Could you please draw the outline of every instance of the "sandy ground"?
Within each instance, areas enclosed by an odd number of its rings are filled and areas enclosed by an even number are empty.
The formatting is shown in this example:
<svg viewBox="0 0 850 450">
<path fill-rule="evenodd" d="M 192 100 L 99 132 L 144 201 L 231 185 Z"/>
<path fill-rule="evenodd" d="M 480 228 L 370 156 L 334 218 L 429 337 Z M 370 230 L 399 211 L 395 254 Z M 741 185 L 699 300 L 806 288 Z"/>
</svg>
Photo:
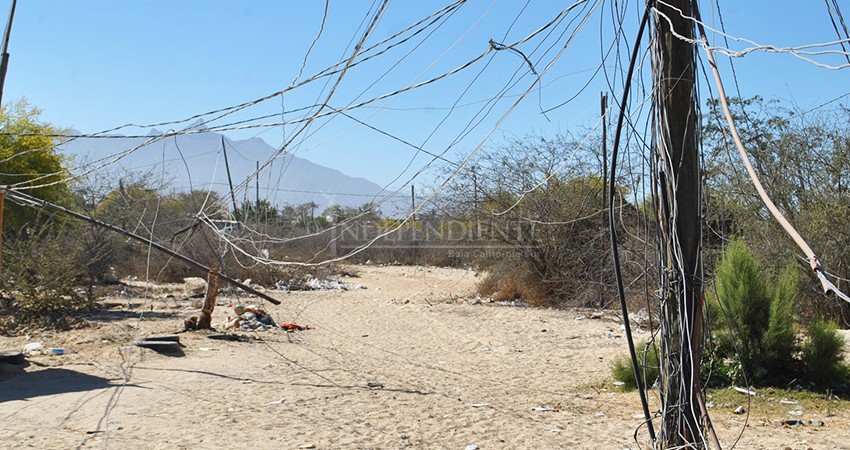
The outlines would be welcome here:
<svg viewBox="0 0 850 450">
<path fill-rule="evenodd" d="M 47 332 L 14 338 L 0 338 L 0 349 L 21 349 L 27 342 L 42 341 L 46 347 L 66 347 L 65 356 L 34 356 L 25 372 L 0 378 L 0 448 L 229 449 L 467 448 L 474 443 L 482 449 L 640 448 L 633 437 L 641 422 L 637 394 L 617 392 L 610 379 L 610 362 L 627 349 L 614 311 L 592 318 L 592 311 L 556 311 L 475 302 L 470 296 L 477 278 L 473 272 L 455 269 L 362 266 L 358 278 L 347 280 L 367 286 L 363 290 L 272 293 L 283 301 L 280 306 L 262 305 L 280 322 L 295 322 L 315 329 L 298 332 L 240 332 L 248 341 L 214 341 L 201 332 L 180 334 L 185 356 L 167 356 L 127 345 L 136 337 L 180 331 L 184 319 L 198 312 L 186 301 L 165 298 L 162 290 L 151 290 L 150 298 L 114 299 L 114 304 L 136 303 L 142 306 L 115 306 L 87 328 L 59 333 Z M 850 449 L 850 414 L 846 408 L 835 411 L 806 411 L 802 419 L 821 419 L 825 426 L 785 428 L 776 425 L 788 417 L 782 409 L 763 417 L 734 415 L 735 405 L 717 405 L 710 411 L 726 449 L 743 430 L 737 449 Z M 220 296 L 214 319 L 220 323 L 234 302 L 259 303 L 256 299 Z M 645 426 L 637 435 L 642 445 L 647 439 Z M 650 405 L 656 411 L 659 404 L 654 393 Z"/>
</svg>

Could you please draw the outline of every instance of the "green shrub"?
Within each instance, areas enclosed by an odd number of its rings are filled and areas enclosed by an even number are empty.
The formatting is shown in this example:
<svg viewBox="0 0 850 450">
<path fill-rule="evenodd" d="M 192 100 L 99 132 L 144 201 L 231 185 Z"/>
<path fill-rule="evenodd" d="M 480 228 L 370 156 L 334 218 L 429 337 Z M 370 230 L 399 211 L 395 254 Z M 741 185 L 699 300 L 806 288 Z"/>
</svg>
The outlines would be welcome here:
<svg viewBox="0 0 850 450">
<path fill-rule="evenodd" d="M 788 369 L 793 363 L 793 355 L 796 350 L 794 319 L 794 308 L 799 292 L 799 276 L 792 260 L 780 274 L 772 293 L 769 323 L 763 339 L 763 345 L 765 354 L 763 361 L 765 366 L 770 372 L 774 373 Z"/>
<path fill-rule="evenodd" d="M 641 343 L 637 347 L 637 356 L 639 371 L 642 375 L 644 386 L 651 386 L 660 375 L 660 368 L 658 350 L 654 344 Z M 637 388 L 636 380 L 630 356 L 626 355 L 613 360 L 612 373 L 614 380 L 625 383 L 622 387 L 627 390 L 633 390 Z"/>
<path fill-rule="evenodd" d="M 720 310 L 715 316 L 715 323 L 721 327 L 718 336 L 721 355 L 738 355 L 738 359 L 748 377 L 752 377 L 757 373 L 763 373 L 767 370 L 761 365 L 760 357 L 763 353 L 762 340 L 769 324 L 771 305 L 758 265 L 746 244 L 740 240 L 735 240 L 729 243 L 718 265 L 715 282 L 716 300 Z"/>
<path fill-rule="evenodd" d="M 844 340 L 837 332 L 837 326 L 835 322 L 819 320 L 815 320 L 808 326 L 807 339 L 802 348 L 802 358 L 805 371 L 803 375 L 805 379 L 809 380 L 823 387 L 834 384 L 848 381 L 848 366 L 843 362 L 842 357 Z"/>
<path fill-rule="evenodd" d="M 718 347 L 715 356 L 720 363 L 716 368 L 725 368 L 723 375 L 731 377 L 734 382 L 755 382 L 774 381 L 791 376 L 796 349 L 794 319 L 794 307 L 799 295 L 799 279 L 793 262 L 786 267 L 775 281 L 763 275 L 756 260 L 745 243 L 740 240 L 733 240 L 727 247 L 717 267 L 713 305 L 714 325 L 717 329 Z M 734 370 L 739 364 L 742 370 Z"/>
</svg>

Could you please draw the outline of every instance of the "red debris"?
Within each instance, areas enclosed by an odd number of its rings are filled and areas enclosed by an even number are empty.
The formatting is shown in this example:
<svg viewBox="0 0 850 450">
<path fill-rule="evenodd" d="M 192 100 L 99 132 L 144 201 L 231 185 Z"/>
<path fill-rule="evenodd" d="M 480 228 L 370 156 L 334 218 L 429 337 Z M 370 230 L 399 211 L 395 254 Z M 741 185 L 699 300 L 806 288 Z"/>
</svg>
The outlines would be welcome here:
<svg viewBox="0 0 850 450">
<path fill-rule="evenodd" d="M 308 326 L 302 326 L 297 324 L 289 323 L 284 323 L 279 325 L 280 328 L 286 331 L 301 331 L 313 329 L 312 327 Z"/>
</svg>

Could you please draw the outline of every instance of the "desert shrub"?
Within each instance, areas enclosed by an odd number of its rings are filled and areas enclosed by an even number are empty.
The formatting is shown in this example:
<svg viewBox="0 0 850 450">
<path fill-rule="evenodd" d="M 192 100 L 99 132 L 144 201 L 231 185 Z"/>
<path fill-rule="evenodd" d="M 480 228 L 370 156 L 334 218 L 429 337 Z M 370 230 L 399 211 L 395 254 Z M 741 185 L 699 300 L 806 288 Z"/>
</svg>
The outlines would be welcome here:
<svg viewBox="0 0 850 450">
<path fill-rule="evenodd" d="M 637 346 L 637 356 L 639 371 L 642 375 L 644 386 L 651 386 L 660 375 L 660 367 L 658 349 L 655 344 L 642 343 Z M 630 355 L 623 355 L 614 360 L 612 367 L 612 374 L 614 379 L 624 383 L 623 388 L 627 390 L 633 390 L 637 388 L 637 384 Z"/>
<path fill-rule="evenodd" d="M 79 249 L 74 240 L 72 231 L 48 223 L 43 226 L 38 234 L 8 240 L 4 253 L 3 269 L 4 273 L 0 287 L 2 294 L 0 301 L 0 314 L 7 317 L 5 324 L 7 328 L 14 328 L 19 325 L 31 325 L 64 328 L 68 326 L 69 320 L 74 314 L 92 310 L 95 305 L 95 298 L 78 287 L 83 271 L 77 264 Z"/>
<path fill-rule="evenodd" d="M 835 322 L 820 320 L 815 320 L 808 325 L 806 342 L 802 345 L 802 359 L 804 370 L 803 377 L 821 386 L 827 386 L 847 381 L 850 374 L 847 364 L 842 361 L 844 340 L 837 332 L 837 326 Z"/>
<path fill-rule="evenodd" d="M 489 273 L 477 284 L 477 291 L 479 295 L 491 298 L 496 301 L 512 301 L 517 300 L 522 301 L 530 306 L 537 307 L 551 307 L 553 305 L 544 287 L 530 275 L 520 273 L 514 270 L 507 273 L 503 272 Z"/>
</svg>

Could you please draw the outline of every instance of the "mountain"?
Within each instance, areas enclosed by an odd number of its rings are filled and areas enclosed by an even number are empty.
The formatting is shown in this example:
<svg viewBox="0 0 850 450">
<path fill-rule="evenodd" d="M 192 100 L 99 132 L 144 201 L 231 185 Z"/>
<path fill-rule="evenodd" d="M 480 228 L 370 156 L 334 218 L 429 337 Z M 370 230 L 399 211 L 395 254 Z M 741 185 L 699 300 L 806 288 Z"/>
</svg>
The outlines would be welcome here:
<svg viewBox="0 0 850 450">
<path fill-rule="evenodd" d="M 263 164 L 275 155 L 278 150 L 257 137 L 245 140 L 232 140 L 218 133 L 204 131 L 157 139 L 154 143 L 144 144 L 163 135 L 161 131 L 154 129 L 144 137 L 79 138 L 63 144 L 60 148 L 63 152 L 78 161 L 94 161 L 137 148 L 136 150 L 107 167 L 110 176 L 122 177 L 128 172 L 150 172 L 158 181 L 164 165 L 166 177 L 173 189 L 187 192 L 191 185 L 194 190 L 211 188 L 229 198 L 229 184 L 222 150 L 222 139 L 226 147 L 230 170 L 238 202 L 255 199 L 257 179 L 253 176 L 258 161 Z M 374 200 L 375 196 L 386 197 L 389 193 L 381 194 L 383 187 L 366 179 L 349 176 L 337 170 L 323 166 L 293 155 L 277 157 L 269 166 L 260 171 L 259 184 L 260 197 L 279 207 L 288 204 L 295 205 L 312 201 L 318 204 L 318 212 L 334 203 L 344 206 L 358 206 Z M 379 206 L 384 213 L 393 214 L 399 209 L 392 203 L 400 203 L 400 198 L 395 196 L 396 202 L 385 202 Z M 207 130 L 202 120 L 186 128 L 194 130 Z"/>
</svg>

